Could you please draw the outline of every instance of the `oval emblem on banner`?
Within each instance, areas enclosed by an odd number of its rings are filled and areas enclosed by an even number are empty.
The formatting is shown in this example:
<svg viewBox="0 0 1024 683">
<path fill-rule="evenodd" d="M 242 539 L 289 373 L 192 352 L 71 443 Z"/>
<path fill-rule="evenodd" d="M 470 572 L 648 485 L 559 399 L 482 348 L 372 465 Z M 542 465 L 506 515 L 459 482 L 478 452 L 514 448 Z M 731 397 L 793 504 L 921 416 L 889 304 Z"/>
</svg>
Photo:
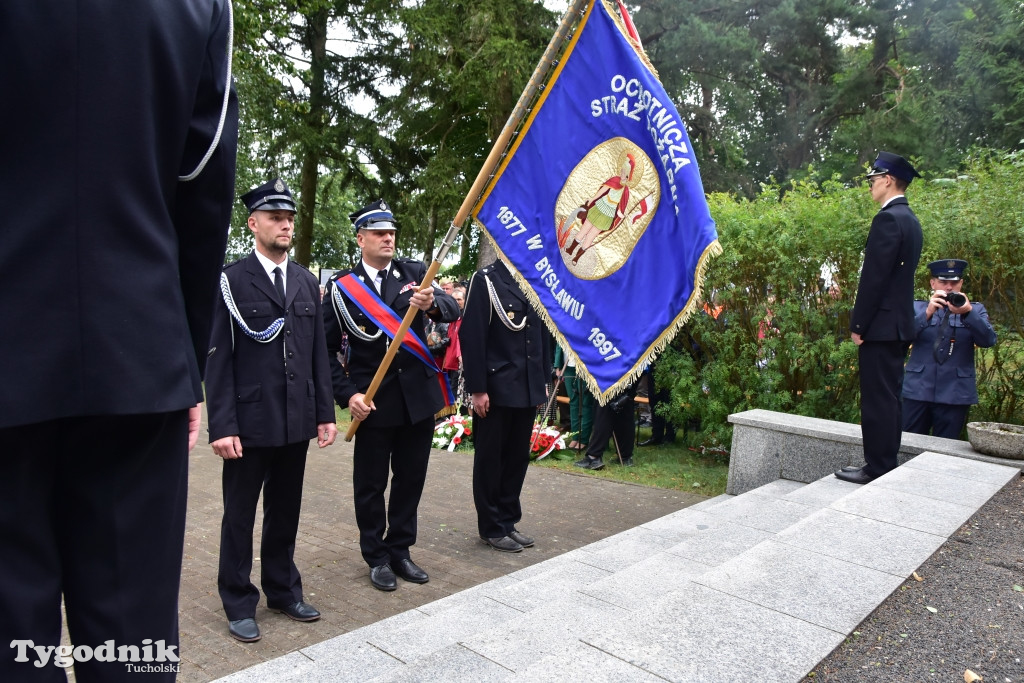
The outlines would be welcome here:
<svg viewBox="0 0 1024 683">
<path fill-rule="evenodd" d="M 656 212 L 660 198 L 660 185 L 657 169 L 643 150 L 625 137 L 616 137 L 597 145 L 581 160 L 569 175 L 556 201 L 554 221 L 561 256 L 568 269 L 578 278 L 589 280 L 601 279 L 615 272 L 625 263 Z"/>
</svg>

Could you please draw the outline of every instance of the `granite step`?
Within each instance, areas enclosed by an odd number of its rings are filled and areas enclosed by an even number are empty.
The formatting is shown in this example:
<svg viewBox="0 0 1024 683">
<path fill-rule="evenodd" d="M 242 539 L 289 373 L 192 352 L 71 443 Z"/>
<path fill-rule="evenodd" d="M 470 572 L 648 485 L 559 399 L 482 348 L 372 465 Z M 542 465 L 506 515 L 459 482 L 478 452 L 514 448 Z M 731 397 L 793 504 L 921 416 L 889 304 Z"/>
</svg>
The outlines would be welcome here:
<svg viewBox="0 0 1024 683">
<path fill-rule="evenodd" d="M 720 496 L 446 598 L 227 677 L 222 681 L 409 680 L 500 681 L 587 680 L 774 681 L 798 680 L 833 649 L 1017 471 L 1009 467 L 926 452 L 869 485 L 858 486 L 829 477 L 808 484 L 779 480 L 737 496 Z"/>
</svg>

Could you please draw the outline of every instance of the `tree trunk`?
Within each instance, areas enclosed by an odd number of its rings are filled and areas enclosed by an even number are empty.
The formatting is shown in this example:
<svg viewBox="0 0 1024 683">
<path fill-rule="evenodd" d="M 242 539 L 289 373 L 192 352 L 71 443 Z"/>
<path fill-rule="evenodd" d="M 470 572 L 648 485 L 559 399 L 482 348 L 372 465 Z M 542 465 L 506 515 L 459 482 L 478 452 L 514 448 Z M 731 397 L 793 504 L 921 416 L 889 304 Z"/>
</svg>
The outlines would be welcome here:
<svg viewBox="0 0 1024 683">
<path fill-rule="evenodd" d="M 311 57 L 308 87 L 310 92 L 308 113 L 305 117 L 306 141 L 302 146 L 300 185 L 301 194 L 296 221 L 295 252 L 294 257 L 296 262 L 308 267 L 311 259 L 321 152 L 326 124 L 326 109 L 325 74 L 328 64 L 326 44 L 327 38 L 328 10 L 321 10 L 308 15 L 303 39 Z"/>
</svg>

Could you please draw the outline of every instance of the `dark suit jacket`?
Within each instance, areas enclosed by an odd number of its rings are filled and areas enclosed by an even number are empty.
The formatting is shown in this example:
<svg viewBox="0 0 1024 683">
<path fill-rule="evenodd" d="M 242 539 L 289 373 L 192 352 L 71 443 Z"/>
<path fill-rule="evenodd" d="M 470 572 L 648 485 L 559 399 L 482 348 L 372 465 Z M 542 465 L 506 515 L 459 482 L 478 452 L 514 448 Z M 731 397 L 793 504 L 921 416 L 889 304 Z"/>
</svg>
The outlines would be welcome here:
<svg viewBox="0 0 1024 683">
<path fill-rule="evenodd" d="M 460 346 L 462 350 L 465 390 L 470 393 L 487 392 L 492 405 L 523 408 L 542 405 L 547 398 L 546 388 L 552 365 L 551 342 L 545 327 L 503 262 L 497 261 L 474 274 L 471 281 L 459 334 Z M 485 276 L 489 278 L 504 311 L 512 324 L 517 325 L 525 319 L 525 325 L 521 331 L 510 330 L 494 311 L 488 289 L 484 280 Z"/>
<path fill-rule="evenodd" d="M 390 341 L 385 333 L 371 341 L 361 339 L 347 325 L 333 300 L 337 279 L 352 272 L 374 291 L 374 284 L 368 277 L 360 262 L 354 269 L 340 271 L 330 281 L 325 296 L 323 309 L 328 351 L 330 359 L 335 399 L 340 406 L 347 407 L 349 399 L 356 393 L 365 393 L 384 357 Z M 413 424 L 434 415 L 445 405 L 436 373 L 403 347 L 396 354 L 373 399 L 376 409 L 364 422 L 367 427 L 381 427 Z M 427 266 L 416 259 L 394 259 L 389 268 L 388 282 L 383 300 L 400 318 L 404 318 L 414 291 L 413 284 L 420 285 L 426 273 Z M 434 299 L 438 312 L 433 319 L 448 322 L 458 319 L 460 310 L 454 299 L 435 286 Z M 358 331 L 372 336 L 379 330 L 358 307 L 342 294 L 347 309 Z M 348 371 L 344 370 L 337 356 L 343 332 L 347 332 L 349 348 Z M 425 343 L 425 314 L 418 312 L 410 327 Z"/>
<path fill-rule="evenodd" d="M 317 425 L 335 421 L 328 360 L 319 297 L 319 281 L 307 270 L 294 262 L 288 261 L 286 303 L 282 306 L 273 283 L 254 253 L 224 268 L 237 308 L 250 329 L 264 331 L 276 318 L 285 317 L 284 327 L 277 337 L 266 343 L 257 342 L 242 332 L 230 315 L 222 298 L 216 307 L 207 376 L 207 393 L 210 441 L 227 436 L 239 435 L 243 446 L 274 447 L 308 440 L 316 436 Z"/>
<path fill-rule="evenodd" d="M 69 416 L 153 413 L 179 410 L 203 400 L 200 381 L 208 345 L 210 320 L 227 237 L 234 182 L 237 108 L 232 94 L 221 136 L 203 173 L 189 183 L 178 182 L 195 168 L 216 135 L 227 82 L 229 12 L 223 0 L 202 0 L 63 3 L 50 0 L 6 0 L 0 4 L 0 24 L 6 27 L 0 46 L 8 104 L 0 108 L 0 130 L 5 131 L 0 179 L 6 214 L 0 258 L 0 320 L 4 320 L 0 354 L 5 360 L 5 391 L 0 392 L 0 428 Z"/>
<path fill-rule="evenodd" d="M 902 397 L 920 401 L 952 405 L 969 405 L 978 403 L 975 367 L 975 346 L 986 348 L 993 346 L 997 340 L 997 335 L 991 324 L 985 306 L 972 301 L 972 310 L 966 317 L 958 314 L 951 315 L 946 337 L 955 334 L 952 354 L 940 365 L 935 358 L 935 342 L 942 329 L 942 322 L 948 315 L 944 309 L 937 310 L 930 319 L 926 319 L 927 301 L 915 301 L 915 306 L 917 334 L 906 366 Z"/>
<path fill-rule="evenodd" d="M 866 341 L 913 341 L 916 332 L 914 320 L 914 276 L 921 255 L 923 237 L 920 225 L 905 198 L 900 197 L 893 200 L 873 217 L 866 245 L 863 265 L 855 303 L 851 316 L 851 332 L 860 334 Z"/>
</svg>

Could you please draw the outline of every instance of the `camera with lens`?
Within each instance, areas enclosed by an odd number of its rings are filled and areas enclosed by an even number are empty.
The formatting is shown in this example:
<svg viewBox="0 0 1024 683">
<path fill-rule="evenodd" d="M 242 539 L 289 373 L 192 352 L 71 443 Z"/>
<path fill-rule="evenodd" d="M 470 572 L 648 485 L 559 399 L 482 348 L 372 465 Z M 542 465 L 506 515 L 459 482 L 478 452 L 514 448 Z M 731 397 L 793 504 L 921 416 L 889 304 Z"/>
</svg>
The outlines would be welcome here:
<svg viewBox="0 0 1024 683">
<path fill-rule="evenodd" d="M 948 292 L 942 293 L 942 295 L 946 300 L 949 306 L 956 308 L 964 306 L 967 302 L 967 297 L 959 292 L 952 291 Z"/>
</svg>

